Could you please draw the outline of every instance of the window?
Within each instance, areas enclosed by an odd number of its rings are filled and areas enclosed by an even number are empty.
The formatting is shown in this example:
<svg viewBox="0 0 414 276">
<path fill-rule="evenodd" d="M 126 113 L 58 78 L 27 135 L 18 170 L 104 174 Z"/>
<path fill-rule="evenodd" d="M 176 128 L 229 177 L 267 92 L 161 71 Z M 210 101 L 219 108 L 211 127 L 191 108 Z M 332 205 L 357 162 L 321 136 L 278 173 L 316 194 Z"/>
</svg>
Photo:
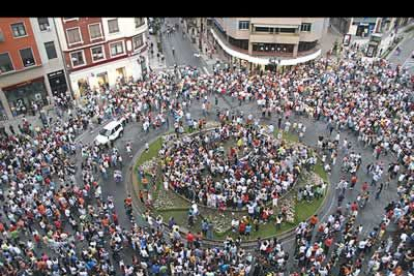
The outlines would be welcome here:
<svg viewBox="0 0 414 276">
<path fill-rule="evenodd" d="M 72 28 L 74 29 L 70 29 L 66 30 L 67 34 L 68 43 L 71 45 L 72 44 L 83 43 L 80 31 L 80 28 Z"/>
<path fill-rule="evenodd" d="M 27 35 L 24 24 L 22 23 L 16 23 L 11 25 L 14 37 L 20 37 L 25 36 Z"/>
<path fill-rule="evenodd" d="M 109 33 L 114 33 L 119 32 L 118 19 L 114 19 L 112 20 L 108 20 L 108 23 Z"/>
<path fill-rule="evenodd" d="M 144 18 L 140 17 L 136 18 L 135 19 L 135 28 L 138 28 L 144 24 L 145 22 Z"/>
<path fill-rule="evenodd" d="M 316 39 L 315 41 L 309 42 L 299 42 L 298 46 L 298 50 L 299 52 L 308 51 L 314 49 L 317 45 L 318 41 Z"/>
<path fill-rule="evenodd" d="M 92 58 L 93 61 L 95 62 L 101 60 L 103 60 L 105 58 L 104 55 L 104 50 L 102 45 L 100 46 L 99 46 L 91 48 Z"/>
<path fill-rule="evenodd" d="M 70 54 L 71 58 L 72 65 L 73 67 L 77 67 L 85 64 L 84 54 L 83 51 L 77 51 L 79 52 L 74 52 Z"/>
<path fill-rule="evenodd" d="M 98 22 L 98 24 L 93 24 L 89 25 L 89 32 L 91 40 L 102 38 L 102 35 L 101 26 Z"/>
<path fill-rule="evenodd" d="M 35 65 L 35 60 L 33 56 L 32 50 L 31 48 L 28 48 L 20 50 L 20 56 L 21 56 L 24 67 L 29 67 Z"/>
<path fill-rule="evenodd" d="M 239 48 L 243 49 L 248 50 L 248 48 L 249 40 L 247 40 L 235 39 L 229 36 L 229 40 L 228 42 L 232 45 Z"/>
<path fill-rule="evenodd" d="M 72 21 L 80 19 L 77 17 L 63 17 L 64 22 Z"/>
<path fill-rule="evenodd" d="M 281 28 L 280 31 L 280 33 L 296 33 L 296 30 L 298 29 L 294 28 Z"/>
<path fill-rule="evenodd" d="M 49 60 L 57 58 L 57 54 L 56 49 L 54 43 L 54 41 L 49 41 L 51 42 L 46 42 L 44 43 L 47 55 Z"/>
<path fill-rule="evenodd" d="M 50 27 L 48 18 L 44 17 L 45 18 L 38 18 L 38 22 L 40 30 L 41 31 L 45 31 L 49 29 L 49 27 Z"/>
<path fill-rule="evenodd" d="M 268 33 L 270 32 L 270 28 L 268 27 L 255 27 L 255 31 L 258 32 L 264 32 Z"/>
<path fill-rule="evenodd" d="M 134 36 L 133 39 L 133 44 L 134 50 L 135 50 L 139 48 L 144 44 L 143 35 L 144 34 L 139 34 L 141 35 Z"/>
<path fill-rule="evenodd" d="M 247 30 L 249 29 L 250 21 L 239 21 L 239 30 Z"/>
<path fill-rule="evenodd" d="M 311 30 L 311 25 L 313 24 L 307 23 L 302 23 L 301 26 L 301 31 L 304 32 L 310 32 Z"/>
<path fill-rule="evenodd" d="M 112 58 L 114 56 L 120 55 L 124 53 L 124 46 L 122 41 L 118 42 L 117 42 L 110 45 L 111 53 Z"/>
<path fill-rule="evenodd" d="M 0 73 L 4 73 L 6 72 L 13 71 L 14 70 L 10 57 L 8 53 L 2 53 L 4 54 L 0 54 Z"/>
</svg>

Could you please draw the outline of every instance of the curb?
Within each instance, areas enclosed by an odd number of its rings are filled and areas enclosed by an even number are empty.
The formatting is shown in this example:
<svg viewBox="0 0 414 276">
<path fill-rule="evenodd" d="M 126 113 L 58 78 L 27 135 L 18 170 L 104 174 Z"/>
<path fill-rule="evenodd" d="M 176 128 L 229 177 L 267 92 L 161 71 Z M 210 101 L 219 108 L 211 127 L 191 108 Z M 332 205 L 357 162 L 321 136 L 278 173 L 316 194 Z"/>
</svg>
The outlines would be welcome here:
<svg viewBox="0 0 414 276">
<path fill-rule="evenodd" d="M 139 206 L 138 190 L 138 186 L 135 186 L 134 183 L 135 176 L 134 169 L 137 159 L 143 154 L 144 150 L 142 147 L 133 157 L 131 163 L 129 167 L 130 177 L 130 185 L 125 181 L 125 189 L 134 199 L 132 206 L 135 212 L 142 218 L 143 210 Z M 267 237 L 261 237 L 261 240 L 265 240 L 277 237 L 280 242 L 284 243 L 290 241 L 290 238 L 295 234 L 296 227 L 294 227 L 285 231 L 280 234 Z M 222 249 L 224 240 L 220 240 L 220 241 L 203 238 L 201 244 L 209 248 L 214 247 L 218 247 Z M 325 206 L 327 202 L 328 198 L 332 192 L 332 186 L 328 175 L 328 183 L 329 187 L 322 202 L 316 211 L 313 215 L 318 214 Z M 242 241 L 241 247 L 248 251 L 254 250 L 257 245 L 257 240 L 251 241 Z M 168 132 L 161 134 L 146 142 L 149 144 L 151 144 L 168 133 Z M 169 230 L 167 222 L 163 222 L 163 233 L 169 236 Z M 189 231 L 185 228 L 180 227 L 179 231 L 181 235 L 186 235 Z M 306 146 L 313 150 L 314 150 L 314 147 L 302 143 Z M 214 127 L 207 129 L 203 130 L 204 132 L 209 130 L 214 129 Z M 142 223 L 146 226 L 148 225 L 144 219 Z M 183 241 L 186 238 L 181 237 Z M 127 186 L 134 186 L 131 188 Z M 305 220 L 306 222 L 309 218 Z"/>
</svg>

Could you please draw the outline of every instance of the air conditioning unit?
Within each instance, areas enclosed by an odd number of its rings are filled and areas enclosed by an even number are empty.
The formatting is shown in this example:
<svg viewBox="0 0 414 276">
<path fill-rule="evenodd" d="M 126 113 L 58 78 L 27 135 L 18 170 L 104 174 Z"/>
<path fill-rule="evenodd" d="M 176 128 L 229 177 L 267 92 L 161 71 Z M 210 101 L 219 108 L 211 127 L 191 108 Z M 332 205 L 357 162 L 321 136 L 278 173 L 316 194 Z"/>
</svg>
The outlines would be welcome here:
<svg viewBox="0 0 414 276">
<path fill-rule="evenodd" d="M 47 26 L 46 29 L 46 31 L 51 31 L 51 27 L 49 26 Z"/>
</svg>

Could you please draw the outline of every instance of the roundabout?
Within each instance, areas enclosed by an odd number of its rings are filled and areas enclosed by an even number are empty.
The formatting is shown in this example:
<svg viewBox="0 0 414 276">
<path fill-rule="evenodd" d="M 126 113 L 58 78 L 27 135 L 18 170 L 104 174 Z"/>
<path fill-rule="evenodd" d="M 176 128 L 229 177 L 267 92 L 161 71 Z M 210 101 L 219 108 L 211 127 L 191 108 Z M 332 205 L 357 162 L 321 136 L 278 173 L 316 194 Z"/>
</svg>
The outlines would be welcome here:
<svg viewBox="0 0 414 276">
<path fill-rule="evenodd" d="M 295 134 L 278 132 L 270 125 L 259 125 L 237 122 L 221 121 L 220 123 L 208 122 L 205 129 L 193 132 L 187 129 L 183 134 L 168 133 L 157 138 L 149 144 L 148 149 L 140 153 L 132 173 L 132 183 L 134 190 L 142 205 L 146 207 L 151 215 L 166 226 L 177 225 L 182 233 L 190 232 L 201 235 L 206 242 L 222 241 L 228 237 L 239 238 L 247 245 L 260 238 L 283 237 L 290 236 L 297 225 L 317 213 L 325 201 L 328 188 L 328 179 L 314 150 L 297 141 Z M 309 196 L 298 198 L 298 191 L 309 191 Z"/>
</svg>

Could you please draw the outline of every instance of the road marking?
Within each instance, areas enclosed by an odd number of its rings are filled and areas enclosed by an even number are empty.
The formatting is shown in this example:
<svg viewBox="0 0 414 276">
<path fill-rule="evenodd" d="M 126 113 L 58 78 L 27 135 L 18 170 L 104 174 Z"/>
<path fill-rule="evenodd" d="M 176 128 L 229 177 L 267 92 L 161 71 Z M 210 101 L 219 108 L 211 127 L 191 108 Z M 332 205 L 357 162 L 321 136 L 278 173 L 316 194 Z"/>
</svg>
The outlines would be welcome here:
<svg viewBox="0 0 414 276">
<path fill-rule="evenodd" d="M 404 68 L 410 68 L 414 66 L 414 58 L 413 60 L 410 56 L 410 58 L 406 60 L 402 66 Z"/>
<path fill-rule="evenodd" d="M 325 221 L 326 216 L 329 214 L 334 204 L 336 196 L 335 194 L 331 195 L 332 197 L 333 195 L 333 198 L 330 205 L 328 209 L 325 213 L 321 220 L 321 221 Z M 334 193 L 335 193 L 335 189 L 334 191 L 331 192 Z"/>
<path fill-rule="evenodd" d="M 207 73 L 205 74 L 210 75 L 210 73 L 206 67 L 203 67 L 203 70 Z"/>
</svg>

